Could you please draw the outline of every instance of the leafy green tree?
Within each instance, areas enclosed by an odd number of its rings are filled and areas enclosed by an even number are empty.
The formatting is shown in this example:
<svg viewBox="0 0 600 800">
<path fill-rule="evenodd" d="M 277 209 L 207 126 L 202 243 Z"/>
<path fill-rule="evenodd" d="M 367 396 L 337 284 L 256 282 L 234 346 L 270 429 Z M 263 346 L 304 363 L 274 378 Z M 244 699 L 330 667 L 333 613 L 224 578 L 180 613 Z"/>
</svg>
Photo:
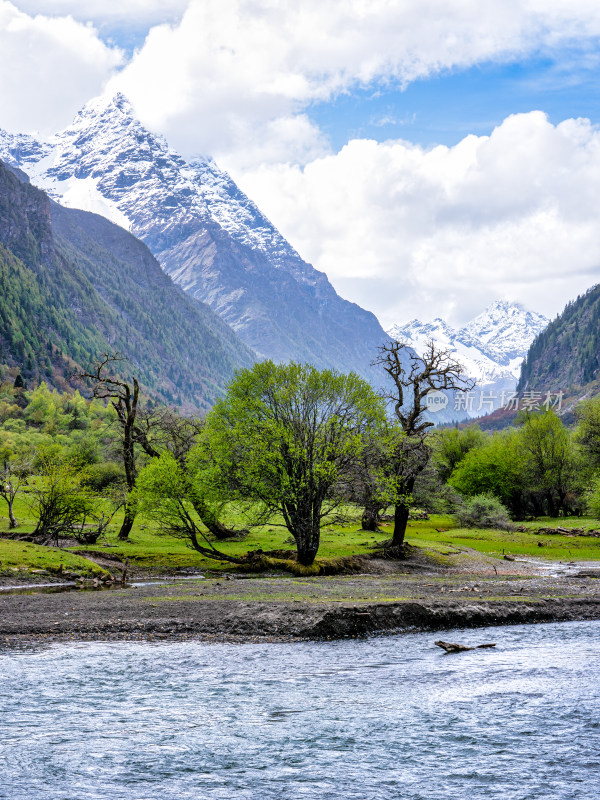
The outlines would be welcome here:
<svg viewBox="0 0 600 800">
<path fill-rule="evenodd" d="M 519 432 L 520 442 L 526 457 L 526 477 L 531 491 L 542 495 L 548 515 L 554 517 L 564 511 L 568 494 L 577 490 L 578 460 L 572 438 L 560 419 L 552 410 L 539 413 L 528 413 Z"/>
<path fill-rule="evenodd" d="M 28 483 L 28 503 L 33 516 L 38 520 L 33 535 L 36 541 L 41 544 L 58 544 L 58 540 L 61 535 L 71 535 L 82 530 L 87 520 L 93 513 L 94 498 L 81 485 L 81 474 L 71 463 L 54 460 L 47 460 L 40 473 L 31 477 Z"/>
<path fill-rule="evenodd" d="M 471 449 L 483 445 L 486 441 L 487 437 L 476 424 L 462 429 L 454 428 L 439 429 L 432 434 L 431 442 L 432 448 L 432 461 L 437 470 L 441 480 L 445 483 L 458 465 Z"/>
<path fill-rule="evenodd" d="M 600 476 L 596 475 L 591 482 L 584 493 L 584 497 L 585 509 L 589 514 L 597 519 L 600 519 Z"/>
<path fill-rule="evenodd" d="M 204 509 L 208 503 L 207 496 L 213 492 L 213 488 L 208 484 L 202 471 L 194 463 L 188 464 L 177 458 L 166 449 L 161 455 L 152 459 L 141 471 L 136 482 L 135 499 L 138 510 L 147 517 L 155 521 L 162 532 L 185 540 L 196 550 L 206 557 L 221 561 L 240 564 L 246 560 L 222 552 L 215 547 L 201 523 L 202 519 L 196 510 L 200 505 Z"/>
<path fill-rule="evenodd" d="M 449 479 L 449 484 L 463 495 L 472 496 L 486 494 L 494 495 L 506 506 L 515 517 L 522 517 L 525 511 L 526 491 L 526 458 L 518 431 L 512 430 L 492 435 L 484 445 L 471 449 L 455 468 Z"/>
<path fill-rule="evenodd" d="M 31 467 L 31 463 L 24 454 L 18 454 L 10 453 L 5 451 L 2 455 L 2 467 L 0 470 L 0 495 L 8 505 L 9 529 L 13 529 L 17 527 L 18 523 L 15 517 L 13 508 L 15 499 L 18 494 L 25 486 Z"/>
<path fill-rule="evenodd" d="M 206 441 L 214 460 L 215 476 L 225 491 L 243 499 L 257 501 L 268 515 L 280 514 L 296 543 L 298 562 L 306 566 L 311 565 L 319 549 L 321 522 L 343 499 L 343 481 L 362 452 L 365 434 L 384 417 L 383 403 L 367 383 L 354 374 L 346 375 L 295 363 L 280 365 L 265 361 L 239 373 L 230 386 L 226 397 L 217 403 L 206 419 Z"/>
<path fill-rule="evenodd" d="M 205 470 L 207 463 L 202 451 L 194 447 L 203 430 L 203 422 L 193 417 L 184 417 L 162 406 L 151 410 L 141 410 L 138 414 L 134 428 L 134 439 L 149 457 L 155 458 L 166 452 L 171 453 L 183 470 L 188 473 L 193 459 L 195 473 L 199 474 Z M 195 492 L 193 497 L 195 511 L 209 531 L 218 539 L 223 540 L 237 537 L 240 532 L 229 528 L 220 521 L 214 507 L 203 499 L 199 493 Z"/>
<path fill-rule="evenodd" d="M 584 452 L 590 466 L 595 469 L 600 468 L 600 395 L 586 400 L 580 403 L 576 410 L 576 415 L 579 423 L 576 433 L 576 439 Z"/>
</svg>

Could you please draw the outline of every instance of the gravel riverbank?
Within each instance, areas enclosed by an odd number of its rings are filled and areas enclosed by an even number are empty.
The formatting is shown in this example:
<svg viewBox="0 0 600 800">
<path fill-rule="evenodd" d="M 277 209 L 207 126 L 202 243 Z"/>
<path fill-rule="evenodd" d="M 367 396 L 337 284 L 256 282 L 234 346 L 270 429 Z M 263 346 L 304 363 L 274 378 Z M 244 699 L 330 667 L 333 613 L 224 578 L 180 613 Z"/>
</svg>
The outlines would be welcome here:
<svg viewBox="0 0 600 800">
<path fill-rule="evenodd" d="M 350 637 L 396 631 L 443 630 L 448 628 L 600 618 L 600 565 L 582 564 L 554 571 L 538 564 L 497 562 L 492 573 L 486 560 L 475 571 L 471 561 L 468 571 L 437 571 L 414 574 L 403 565 L 383 564 L 362 575 L 311 578 L 226 576 L 215 579 L 171 580 L 115 589 L 45 593 L 37 589 L 28 594 L 0 594 L 0 642 L 7 644 L 44 640 L 159 639 L 199 639 L 225 641 L 272 641 Z"/>
</svg>

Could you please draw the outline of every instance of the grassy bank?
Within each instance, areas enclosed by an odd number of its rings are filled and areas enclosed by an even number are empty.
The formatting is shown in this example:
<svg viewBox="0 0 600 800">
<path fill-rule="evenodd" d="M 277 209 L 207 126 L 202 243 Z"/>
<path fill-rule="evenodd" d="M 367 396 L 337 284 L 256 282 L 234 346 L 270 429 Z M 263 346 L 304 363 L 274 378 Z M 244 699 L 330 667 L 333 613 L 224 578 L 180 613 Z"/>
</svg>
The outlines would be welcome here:
<svg viewBox="0 0 600 800">
<path fill-rule="evenodd" d="M 83 551 L 103 560 L 103 565 L 111 568 L 105 559 L 114 562 L 116 575 L 120 572 L 119 562 L 127 559 L 132 569 L 154 574 L 167 574 L 182 570 L 231 571 L 231 566 L 207 559 L 188 547 L 184 541 L 160 534 L 151 522 L 138 518 L 128 542 L 119 542 L 116 536 L 121 520 L 115 520 L 107 536 L 92 547 L 74 543 L 71 547 L 59 549 L 0 539 L 0 576 L 47 570 L 50 574 L 63 570 L 89 576 L 97 575 L 99 568 L 90 560 L 71 551 Z M 465 559 L 472 551 L 500 559 L 505 556 L 532 557 L 559 561 L 600 560 L 600 539 L 578 536 L 552 536 L 537 532 L 540 527 L 551 526 L 586 528 L 598 527 L 598 521 L 590 518 L 544 519 L 526 524 L 527 532 L 513 532 L 459 528 L 450 516 L 434 515 L 428 520 L 410 521 L 407 533 L 408 543 L 421 549 L 432 561 L 451 568 L 457 558 Z M 347 509 L 346 519 L 333 519 L 323 529 L 319 560 L 346 558 L 358 554 L 368 554 L 391 535 L 391 524 L 383 524 L 381 532 L 373 534 L 360 530 L 360 513 L 358 509 Z M 294 552 L 294 544 L 284 527 L 272 524 L 252 531 L 243 538 L 219 543 L 221 549 L 237 556 L 251 550 Z M 18 533 L 27 534 L 35 528 L 35 522 L 21 497 L 14 508 L 19 524 Z M 8 529 L 8 519 L 0 516 L 0 531 Z M 227 522 L 241 527 L 241 520 L 233 518 Z"/>
</svg>

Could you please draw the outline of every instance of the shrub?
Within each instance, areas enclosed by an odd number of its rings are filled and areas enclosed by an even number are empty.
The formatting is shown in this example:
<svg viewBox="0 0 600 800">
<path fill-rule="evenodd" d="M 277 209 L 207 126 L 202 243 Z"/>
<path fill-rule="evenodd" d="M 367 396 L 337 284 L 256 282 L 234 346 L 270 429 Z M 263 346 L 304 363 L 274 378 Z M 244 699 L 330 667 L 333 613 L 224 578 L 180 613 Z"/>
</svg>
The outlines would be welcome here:
<svg viewBox="0 0 600 800">
<path fill-rule="evenodd" d="M 82 484 L 92 490 L 99 493 L 105 491 L 107 488 L 121 485 L 125 483 L 125 474 L 123 466 L 113 462 L 102 462 L 104 463 L 90 464 L 85 470 L 82 477 Z"/>
<path fill-rule="evenodd" d="M 458 519 L 462 527 L 477 528 L 493 528 L 512 531 L 514 527 L 509 517 L 507 509 L 496 497 L 490 494 L 480 494 L 469 498 L 465 502 L 456 512 Z"/>
<path fill-rule="evenodd" d="M 585 494 L 586 512 L 596 519 L 600 519 L 600 477 L 596 477 L 588 490 Z"/>
</svg>

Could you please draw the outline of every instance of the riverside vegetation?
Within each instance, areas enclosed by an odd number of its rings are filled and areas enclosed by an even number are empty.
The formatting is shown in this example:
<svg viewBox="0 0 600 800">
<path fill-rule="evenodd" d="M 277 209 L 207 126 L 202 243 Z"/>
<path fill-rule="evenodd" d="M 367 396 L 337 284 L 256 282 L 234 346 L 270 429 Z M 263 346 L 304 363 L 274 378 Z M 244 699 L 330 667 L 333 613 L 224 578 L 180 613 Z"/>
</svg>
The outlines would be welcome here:
<svg viewBox="0 0 600 800">
<path fill-rule="evenodd" d="M 97 397 L 88 401 L 79 392 L 59 394 L 43 384 L 30 391 L 8 370 L 0 390 L 1 495 L 5 513 L 0 549 L 0 576 L 5 580 L 74 576 L 97 578 L 120 574 L 128 562 L 130 570 L 156 574 L 188 570 L 285 570 L 307 575 L 361 570 L 364 558 L 423 558 L 450 565 L 458 552 L 477 552 L 495 557 L 534 556 L 563 560 L 598 559 L 600 539 L 589 534 L 600 514 L 600 398 L 580 405 L 578 425 L 569 431 L 552 411 L 527 414 L 509 431 L 488 435 L 473 427 L 432 430 L 423 417 L 428 390 L 458 386 L 462 372 L 445 354 L 431 351 L 429 359 L 398 360 L 399 346 L 379 353 L 396 375 L 389 393 L 397 402 L 390 421 L 383 400 L 360 378 L 294 364 L 279 367 L 267 361 L 239 373 L 226 396 L 203 421 L 182 417 L 138 398 L 137 381 L 120 377 L 128 366 L 113 358 L 101 363 L 92 384 Z M 406 417 L 397 386 L 409 387 L 418 404 Z M 427 510 L 422 519 L 408 520 L 410 509 Z"/>
</svg>

